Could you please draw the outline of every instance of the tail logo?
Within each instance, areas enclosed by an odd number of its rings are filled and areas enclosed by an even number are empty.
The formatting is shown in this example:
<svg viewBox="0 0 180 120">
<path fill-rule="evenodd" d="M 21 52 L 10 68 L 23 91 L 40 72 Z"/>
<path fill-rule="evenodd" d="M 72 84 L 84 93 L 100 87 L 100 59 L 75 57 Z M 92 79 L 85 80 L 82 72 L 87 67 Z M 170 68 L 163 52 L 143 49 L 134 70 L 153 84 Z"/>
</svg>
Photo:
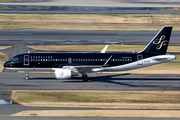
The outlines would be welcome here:
<svg viewBox="0 0 180 120">
<path fill-rule="evenodd" d="M 159 38 L 161 39 L 157 39 L 154 41 L 153 42 L 154 45 L 157 45 L 156 49 L 159 50 L 164 46 L 166 46 L 168 42 L 168 40 L 165 40 L 166 36 L 164 35 L 163 35 Z"/>
</svg>

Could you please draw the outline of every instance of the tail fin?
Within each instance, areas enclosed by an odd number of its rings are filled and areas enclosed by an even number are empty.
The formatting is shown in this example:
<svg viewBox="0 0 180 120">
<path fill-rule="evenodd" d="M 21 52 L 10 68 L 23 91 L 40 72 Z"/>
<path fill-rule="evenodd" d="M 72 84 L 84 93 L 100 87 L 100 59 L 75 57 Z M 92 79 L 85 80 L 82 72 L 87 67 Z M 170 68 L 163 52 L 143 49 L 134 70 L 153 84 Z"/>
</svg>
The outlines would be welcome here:
<svg viewBox="0 0 180 120">
<path fill-rule="evenodd" d="M 161 54 L 166 54 L 167 49 L 169 42 L 171 34 L 171 33 L 173 26 L 164 26 L 155 36 L 149 43 L 143 51 L 140 52 L 142 53 L 146 53 Z"/>
</svg>

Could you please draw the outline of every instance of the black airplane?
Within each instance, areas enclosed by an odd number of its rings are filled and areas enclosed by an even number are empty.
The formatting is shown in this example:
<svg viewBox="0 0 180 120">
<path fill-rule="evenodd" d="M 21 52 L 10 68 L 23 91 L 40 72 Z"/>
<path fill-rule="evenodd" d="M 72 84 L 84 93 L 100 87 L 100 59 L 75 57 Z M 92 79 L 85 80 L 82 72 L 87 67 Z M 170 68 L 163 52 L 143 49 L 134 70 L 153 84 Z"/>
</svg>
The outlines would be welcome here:
<svg viewBox="0 0 180 120">
<path fill-rule="evenodd" d="M 55 77 L 58 79 L 65 79 L 73 77 L 71 76 L 76 76 L 80 74 L 81 74 L 84 82 L 88 81 L 88 77 L 86 73 L 96 72 L 109 71 L 122 71 L 135 69 L 149 66 L 166 62 L 177 58 L 173 55 L 166 54 L 166 53 L 170 38 L 172 29 L 172 26 L 164 26 L 155 36 L 143 50 L 139 52 L 105 52 L 107 48 L 107 46 L 100 52 L 72 52 L 44 53 L 30 53 L 19 54 L 13 57 L 8 61 L 3 64 L 6 69 L 20 71 L 26 71 L 26 75 L 25 79 L 29 79 L 29 71 L 55 71 Z"/>
</svg>

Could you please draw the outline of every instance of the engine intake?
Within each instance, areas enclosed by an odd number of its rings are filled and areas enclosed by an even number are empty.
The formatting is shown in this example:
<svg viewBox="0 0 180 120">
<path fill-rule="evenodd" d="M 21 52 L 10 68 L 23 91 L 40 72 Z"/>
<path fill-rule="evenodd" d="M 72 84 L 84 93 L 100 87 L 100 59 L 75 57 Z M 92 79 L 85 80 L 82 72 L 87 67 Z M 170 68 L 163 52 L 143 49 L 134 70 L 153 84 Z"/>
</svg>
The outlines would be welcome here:
<svg viewBox="0 0 180 120">
<path fill-rule="evenodd" d="M 72 74 L 72 71 L 67 69 L 56 69 L 55 71 L 55 75 L 56 79 L 64 79 L 71 78 Z"/>
</svg>

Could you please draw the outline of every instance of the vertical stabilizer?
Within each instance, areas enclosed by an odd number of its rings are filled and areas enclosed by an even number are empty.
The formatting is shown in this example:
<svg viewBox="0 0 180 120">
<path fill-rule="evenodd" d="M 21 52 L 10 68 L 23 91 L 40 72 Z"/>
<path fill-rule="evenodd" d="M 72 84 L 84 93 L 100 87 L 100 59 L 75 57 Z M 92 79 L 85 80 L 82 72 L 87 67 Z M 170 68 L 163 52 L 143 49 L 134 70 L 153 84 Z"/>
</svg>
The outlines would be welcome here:
<svg viewBox="0 0 180 120">
<path fill-rule="evenodd" d="M 166 54 L 166 53 L 168 46 L 171 34 L 171 33 L 173 26 L 164 26 L 155 36 L 146 47 L 143 51 L 140 52 L 142 53 L 146 53 L 161 54 Z"/>
</svg>

